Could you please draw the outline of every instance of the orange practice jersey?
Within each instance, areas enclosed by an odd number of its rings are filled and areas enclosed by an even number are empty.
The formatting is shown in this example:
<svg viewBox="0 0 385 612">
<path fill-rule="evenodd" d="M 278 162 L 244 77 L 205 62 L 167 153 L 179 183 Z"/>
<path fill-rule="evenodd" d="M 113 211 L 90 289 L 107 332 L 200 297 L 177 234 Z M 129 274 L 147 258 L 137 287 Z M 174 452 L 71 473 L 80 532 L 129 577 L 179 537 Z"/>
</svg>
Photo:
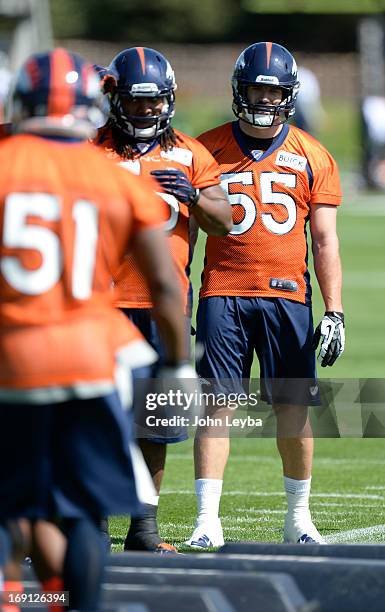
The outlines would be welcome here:
<svg viewBox="0 0 385 612">
<path fill-rule="evenodd" d="M 177 142 L 173 149 L 166 152 L 162 151 L 158 143 L 144 154 L 138 153 L 133 160 L 125 160 L 119 157 L 113 150 L 109 128 L 100 128 L 96 144 L 105 148 L 107 155 L 117 161 L 124 167 L 136 174 L 150 176 L 151 171 L 158 169 L 176 168 L 184 172 L 194 187 L 200 189 L 219 184 L 219 167 L 207 149 L 194 139 L 187 136 L 176 130 Z M 178 201 L 174 196 L 162 193 L 159 185 L 154 180 L 154 188 L 164 199 L 169 206 L 169 217 L 166 223 L 166 229 L 169 233 L 170 246 L 183 292 L 185 306 L 187 306 L 189 281 L 186 271 L 189 261 L 189 211 L 188 206 Z M 124 263 L 120 269 L 116 281 L 116 306 L 126 308 L 151 308 L 152 304 L 146 282 L 138 270 L 131 256 L 127 256 Z M 143 207 L 147 206 L 144 201 Z"/>
<path fill-rule="evenodd" d="M 249 150 L 236 121 L 220 126 L 201 135 L 199 139 L 215 157 L 221 167 L 221 181 L 233 207 L 234 228 L 227 237 L 207 237 L 205 263 L 200 297 L 225 295 L 240 296 L 281 297 L 304 303 L 310 301 L 311 290 L 307 268 L 307 254 L 306 225 L 311 207 L 318 204 L 339 205 L 342 199 L 337 165 L 325 148 L 311 136 L 298 128 L 286 125 L 267 151 Z"/>
<path fill-rule="evenodd" d="M 116 351 L 134 340 L 142 340 L 141 334 L 113 304 L 112 275 L 119 266 L 135 232 L 164 223 L 166 206 L 146 183 L 111 163 L 90 143 L 64 143 L 27 135 L 17 135 L 0 142 L 0 249 L 0 389 L 21 389 L 51 386 L 66 387 L 113 380 Z"/>
</svg>

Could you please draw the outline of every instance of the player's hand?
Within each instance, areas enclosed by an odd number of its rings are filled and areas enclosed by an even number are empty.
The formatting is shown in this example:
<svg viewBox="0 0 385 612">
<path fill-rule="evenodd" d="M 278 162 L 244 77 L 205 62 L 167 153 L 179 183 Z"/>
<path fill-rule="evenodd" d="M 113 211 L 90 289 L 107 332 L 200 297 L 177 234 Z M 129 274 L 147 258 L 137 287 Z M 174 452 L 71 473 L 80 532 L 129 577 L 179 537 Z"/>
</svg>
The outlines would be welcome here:
<svg viewBox="0 0 385 612">
<path fill-rule="evenodd" d="M 340 312 L 330 311 L 326 311 L 322 320 L 315 330 L 313 340 L 313 349 L 316 350 L 321 340 L 320 349 L 318 355 L 318 361 L 321 363 L 321 367 L 332 366 L 338 357 L 343 353 L 345 344 L 345 335 L 344 314 Z"/>
<path fill-rule="evenodd" d="M 157 375 L 158 382 L 162 392 L 167 394 L 172 390 L 174 399 L 174 406 L 180 407 L 180 414 L 190 418 L 201 415 L 204 410 L 201 400 L 201 390 L 200 381 L 194 367 L 186 362 L 182 362 L 174 365 L 164 365 L 159 368 Z"/>
<path fill-rule="evenodd" d="M 180 169 L 165 169 L 163 170 L 155 170 L 151 172 L 161 186 L 164 192 L 174 196 L 177 200 L 186 204 L 191 207 L 195 205 L 199 198 L 199 190 L 193 187 L 186 175 Z"/>
</svg>

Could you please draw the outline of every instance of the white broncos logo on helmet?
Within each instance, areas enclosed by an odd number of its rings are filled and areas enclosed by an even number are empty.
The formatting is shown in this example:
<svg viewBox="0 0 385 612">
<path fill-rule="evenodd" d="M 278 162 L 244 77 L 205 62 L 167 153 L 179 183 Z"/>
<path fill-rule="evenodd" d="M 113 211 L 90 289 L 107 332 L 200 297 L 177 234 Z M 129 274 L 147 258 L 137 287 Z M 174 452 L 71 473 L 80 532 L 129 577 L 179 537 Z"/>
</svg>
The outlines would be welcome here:
<svg viewBox="0 0 385 612">
<path fill-rule="evenodd" d="M 166 65 L 166 77 L 172 80 L 174 90 L 175 88 L 176 90 L 177 86 L 175 80 L 175 75 L 173 70 L 169 62 L 167 60 Z"/>
</svg>

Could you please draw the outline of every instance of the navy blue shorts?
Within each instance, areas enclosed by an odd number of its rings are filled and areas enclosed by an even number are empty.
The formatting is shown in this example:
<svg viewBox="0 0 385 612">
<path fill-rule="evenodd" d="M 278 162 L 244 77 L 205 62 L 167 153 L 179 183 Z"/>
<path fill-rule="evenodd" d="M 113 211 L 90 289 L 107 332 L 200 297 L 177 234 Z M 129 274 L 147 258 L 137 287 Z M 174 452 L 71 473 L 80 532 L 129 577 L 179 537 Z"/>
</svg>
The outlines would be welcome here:
<svg viewBox="0 0 385 612">
<path fill-rule="evenodd" d="M 281 298 L 246 298 L 227 296 L 205 298 L 200 300 L 197 315 L 197 340 L 203 349 L 202 356 L 196 364 L 199 376 L 203 379 L 210 379 L 212 391 L 227 393 L 231 392 L 240 393 L 247 392 L 254 352 L 259 359 L 261 384 L 261 399 L 269 403 L 308 405 L 319 405 L 319 398 L 316 382 L 315 352 L 312 348 L 313 328 L 312 312 L 309 306 Z"/>
<path fill-rule="evenodd" d="M 94 520 L 108 515 L 139 514 L 142 509 L 138 496 L 133 472 L 140 468 L 132 448 L 133 430 L 130 413 L 123 411 L 116 393 L 104 397 L 45 405 L 0 404 L 1 434 L 0 453 L 0 520 L 21 517 L 33 519 L 44 518 L 90 518 Z"/>
<path fill-rule="evenodd" d="M 181 442 L 188 438 L 187 427 L 176 425 L 150 427 L 146 426 L 146 418 L 153 413 L 146 410 L 145 401 L 146 394 L 151 392 L 153 383 L 156 379 L 159 368 L 164 364 L 166 356 L 164 347 L 156 323 L 151 315 L 151 309 L 121 309 L 124 313 L 137 327 L 151 346 L 159 354 L 159 360 L 152 365 L 138 368 L 132 370 L 134 393 L 133 403 L 137 438 L 145 438 L 155 443 L 164 444 Z M 156 417 L 165 419 L 171 422 L 171 418 L 175 413 L 175 407 L 159 406 L 156 411 Z M 190 339 L 191 319 L 186 317 L 186 342 L 190 348 Z"/>
</svg>

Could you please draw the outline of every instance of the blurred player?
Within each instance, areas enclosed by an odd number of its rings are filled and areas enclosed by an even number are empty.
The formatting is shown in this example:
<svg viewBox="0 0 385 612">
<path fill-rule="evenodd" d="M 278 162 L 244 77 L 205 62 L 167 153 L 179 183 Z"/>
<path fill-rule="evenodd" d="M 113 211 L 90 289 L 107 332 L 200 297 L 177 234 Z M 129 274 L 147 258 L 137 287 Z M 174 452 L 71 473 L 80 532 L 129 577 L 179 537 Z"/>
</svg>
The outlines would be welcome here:
<svg viewBox="0 0 385 612">
<path fill-rule="evenodd" d="M 243 392 L 242 379 L 249 379 L 254 350 L 260 365 L 262 398 L 273 405 L 277 420 L 277 444 L 283 463 L 284 485 L 288 502 L 283 538 L 288 542 L 323 542 L 311 519 L 309 504 L 313 443 L 307 406 L 318 403 L 314 348 L 321 339 L 319 356 L 322 366 L 332 365 L 344 348 L 344 318 L 341 300 L 341 270 L 336 229 L 336 213 L 341 197 L 337 166 L 330 154 L 313 137 L 285 123 L 294 114 L 298 85 L 296 63 L 291 54 L 277 43 L 254 43 L 242 52 L 236 63 L 232 80 L 234 113 L 239 120 L 218 127 L 203 134 L 199 139 L 213 154 L 221 167 L 222 184 L 233 206 L 234 227 L 229 236 L 221 238 L 208 237 L 197 319 L 197 341 L 204 345 L 204 354 L 198 364 L 198 375 L 212 382 L 212 390 Z M 228 434 L 219 439 L 202 427 L 195 440 L 196 489 L 199 513 L 196 528 L 188 543 L 196 547 L 218 546 L 223 543 L 222 527 L 218 515 L 224 470 L 229 452 Z M 309 219 L 315 268 L 326 311 L 321 323 L 313 335 L 310 280 L 307 265 L 306 223 Z M 212 406 L 212 414 L 219 417 L 221 411 Z"/>
<path fill-rule="evenodd" d="M 104 557 L 99 527 L 100 518 L 109 514 L 136 513 L 142 510 L 141 500 L 154 490 L 148 471 L 132 440 L 132 427 L 129 412 L 128 364 L 149 364 L 157 357 L 129 320 L 113 306 L 111 279 L 127 250 L 131 248 L 149 286 L 156 320 L 163 335 L 171 375 L 193 376 L 191 365 L 187 367 L 182 298 L 163 229 L 166 207 L 144 178 L 138 178 L 109 162 L 103 154 L 87 141 L 95 135 L 94 121 L 100 121 L 100 81 L 93 67 L 79 57 L 62 49 L 29 57 L 19 72 L 13 94 L 13 135 L 0 142 L 0 361 L 0 412 L 2 427 L 0 450 L 0 544 L 5 564 L 11 545 L 26 553 L 32 551 L 36 570 L 46 589 L 61 584 L 56 574 L 62 573 L 64 589 L 69 590 L 71 610 L 97 610 Z"/>
<path fill-rule="evenodd" d="M 322 104 L 320 84 L 315 74 L 310 69 L 303 66 L 298 66 L 298 80 L 300 84 L 296 105 L 294 121 L 294 125 L 314 136 L 319 132 L 326 120 L 326 115 L 325 110 Z"/>
<path fill-rule="evenodd" d="M 167 59 L 158 51 L 148 48 L 137 47 L 124 50 L 116 56 L 108 68 L 101 72 L 104 92 L 108 94 L 110 105 L 110 116 L 106 125 L 100 129 L 96 143 L 105 149 L 108 156 L 136 174 L 155 177 L 159 183 L 157 187 L 169 207 L 169 218 L 166 224 L 170 245 L 183 294 L 186 317 L 186 348 L 189 344 L 190 328 L 189 281 L 187 273 L 190 253 L 189 228 L 191 219 L 207 233 L 219 236 L 226 235 L 232 227 L 231 208 L 219 183 L 219 167 L 212 156 L 202 144 L 171 127 L 171 120 L 174 115 L 174 106 L 176 85 L 173 71 Z M 175 551 L 174 547 L 164 542 L 159 535 L 156 520 L 160 488 L 166 460 L 166 444 L 183 440 L 188 436 L 183 428 L 178 427 L 167 432 L 147 432 L 138 440 L 153 479 L 157 495 L 148 499 L 145 516 L 132 519 L 124 546 L 126 550 Z M 159 368 L 165 364 L 164 346 L 153 318 L 153 304 L 144 279 L 131 257 L 127 257 L 116 279 L 116 303 L 138 327 L 159 355 L 159 361 L 151 372 L 139 372 L 138 376 L 156 377 Z M 140 410 L 140 397 L 135 403 Z"/>
<path fill-rule="evenodd" d="M 9 59 L 6 53 L 0 50 L 0 121 L 3 121 L 4 115 L 4 108 L 9 90 L 11 83 L 12 78 L 12 74 L 9 65 Z"/>
</svg>

